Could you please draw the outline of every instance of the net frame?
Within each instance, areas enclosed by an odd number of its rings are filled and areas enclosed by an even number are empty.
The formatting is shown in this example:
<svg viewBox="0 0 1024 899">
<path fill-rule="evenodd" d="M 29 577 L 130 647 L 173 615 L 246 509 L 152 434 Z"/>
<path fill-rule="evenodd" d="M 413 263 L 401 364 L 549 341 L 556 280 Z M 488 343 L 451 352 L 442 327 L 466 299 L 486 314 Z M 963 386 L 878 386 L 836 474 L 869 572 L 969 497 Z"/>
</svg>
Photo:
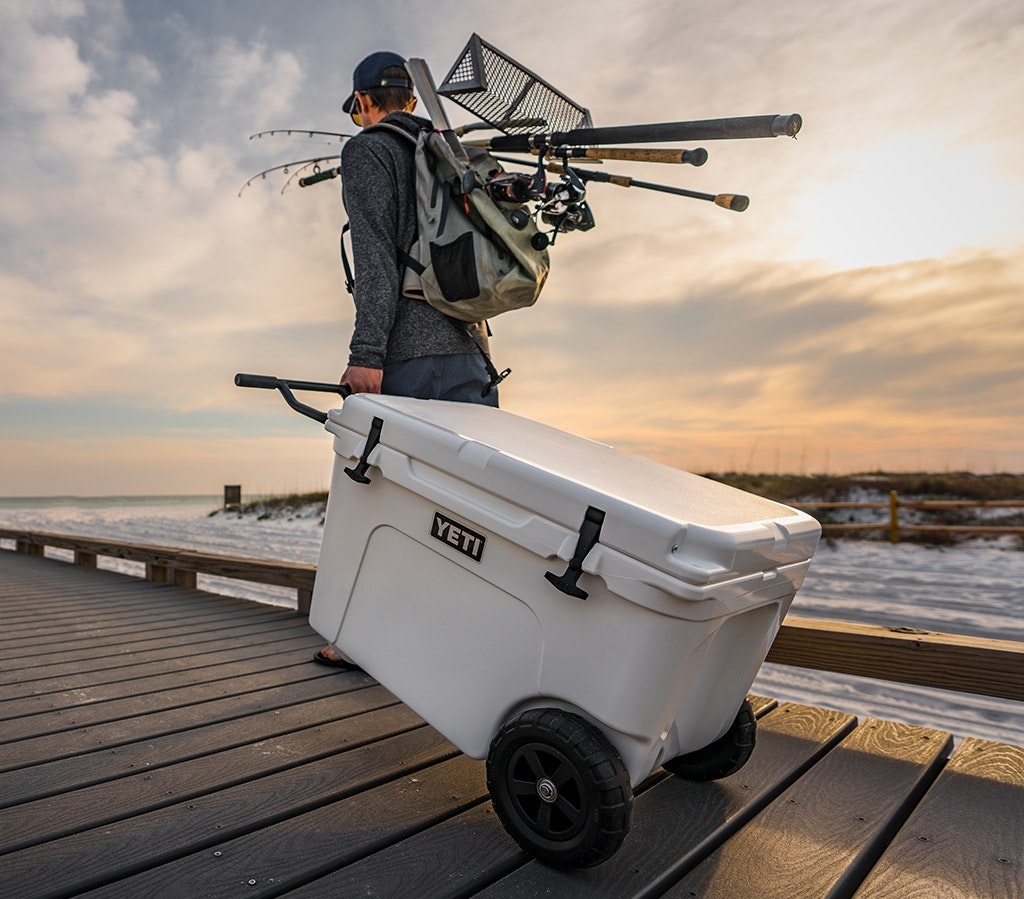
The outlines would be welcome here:
<svg viewBox="0 0 1024 899">
<path fill-rule="evenodd" d="M 460 105 L 494 128 L 506 134 L 529 134 L 557 132 L 593 127 L 589 111 L 575 102 L 544 80 L 474 33 L 436 92 Z"/>
</svg>

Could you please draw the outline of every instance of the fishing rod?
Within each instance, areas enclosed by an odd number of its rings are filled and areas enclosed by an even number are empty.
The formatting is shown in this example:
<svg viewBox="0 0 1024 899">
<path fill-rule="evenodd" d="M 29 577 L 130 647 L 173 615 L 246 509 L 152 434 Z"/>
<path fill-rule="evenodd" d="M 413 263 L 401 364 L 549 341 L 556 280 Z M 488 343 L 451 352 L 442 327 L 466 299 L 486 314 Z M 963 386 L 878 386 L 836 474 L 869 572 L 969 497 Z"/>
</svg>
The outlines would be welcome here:
<svg viewBox="0 0 1024 899">
<path fill-rule="evenodd" d="M 779 114 L 595 127 L 588 110 L 474 33 L 440 86 L 436 86 L 425 59 L 410 59 L 406 66 L 418 96 L 436 130 L 441 133 L 457 158 L 465 160 L 470 154 L 493 153 L 494 169 L 485 175 L 478 173 L 477 187 L 487 190 L 495 201 L 520 207 L 513 215 L 552 225 L 550 235 L 542 231 L 534 237 L 546 247 L 558 234 L 572 230 L 586 231 L 594 227 L 594 216 L 587 202 L 587 185 L 594 182 L 655 191 L 705 201 L 739 213 L 749 208 L 749 198 L 741 194 L 700 192 L 577 166 L 576 159 L 600 165 L 606 160 L 701 166 L 708 161 L 708 150 L 634 146 L 653 143 L 796 137 L 803 125 L 800 114 Z M 296 179 L 302 188 L 341 176 L 340 155 L 295 161 L 264 170 L 247 181 L 243 188 L 275 171 L 296 169 L 284 186 Z M 287 128 L 258 132 L 249 139 L 275 135 L 321 137 L 344 140 L 352 135 L 314 129 Z M 448 99 L 472 113 L 479 120 L 453 128 L 440 101 Z M 497 130 L 498 136 L 462 140 L 466 134 L 485 129 Z M 502 170 L 501 162 L 533 169 L 532 175 Z M 502 156 L 498 153 L 525 154 L 525 158 Z"/>
<path fill-rule="evenodd" d="M 721 207 L 740 212 L 745 211 L 749 205 L 749 197 L 737 194 L 710 194 L 677 187 L 638 180 L 631 177 L 587 169 L 574 168 L 573 172 L 585 183 L 589 181 L 614 184 L 623 187 L 634 187 L 672 194 L 679 196 L 710 201 Z M 551 163 L 546 166 L 547 171 L 558 174 L 564 174 L 566 170 L 565 166 Z M 524 164 L 522 161 L 500 156 L 493 157 L 504 162 Z"/>
<path fill-rule="evenodd" d="M 594 128 L 589 111 L 512 58 L 474 33 L 436 92 L 460 105 L 503 134 L 486 142 L 485 148 L 507 153 L 554 147 L 612 144 L 769 138 L 786 135 L 794 138 L 803 126 L 799 114 L 752 116 Z M 545 124 L 540 127 L 522 123 L 540 118 Z"/>
<path fill-rule="evenodd" d="M 705 120 L 573 129 L 568 131 L 527 134 L 507 134 L 481 142 L 486 149 L 501 151 L 522 151 L 567 146 L 581 146 L 591 144 L 612 144 L 769 138 L 787 135 L 795 138 L 803 123 L 799 114 L 739 117 Z"/>
<path fill-rule="evenodd" d="M 542 118 L 522 118 L 520 119 L 504 120 L 499 123 L 496 130 L 506 131 L 511 128 L 531 127 L 536 128 L 544 127 L 547 122 Z M 456 136 L 461 137 L 468 132 L 479 130 L 491 130 L 497 127 L 488 122 L 479 121 L 457 126 L 453 129 Z"/>
<path fill-rule="evenodd" d="M 260 139 L 265 136 L 272 136 L 283 135 L 287 136 L 298 135 L 303 135 L 311 138 L 315 136 L 322 136 L 338 138 L 342 140 L 353 137 L 355 135 L 344 133 L 318 130 L 302 129 L 273 129 L 255 133 L 249 136 L 249 140 Z"/>
<path fill-rule="evenodd" d="M 599 162 L 606 160 L 652 162 L 666 164 L 687 164 L 699 167 L 707 162 L 708 154 L 706 149 L 687 150 L 651 148 L 591 147 L 554 147 L 546 150 L 546 155 L 564 159 L 573 158 L 582 158 Z M 490 149 L 490 140 L 463 141 L 464 146 L 485 149 Z M 523 151 L 539 157 L 545 151 L 532 147 Z"/>
<path fill-rule="evenodd" d="M 298 166 L 305 168 L 312 166 L 318 166 L 322 163 L 341 159 L 342 158 L 336 153 L 330 156 L 315 156 L 311 159 L 296 159 L 289 162 L 284 162 L 279 165 L 273 165 L 268 169 L 258 172 L 242 185 L 238 192 L 238 196 L 242 196 L 242 192 L 255 181 L 265 180 L 271 172 L 283 172 L 286 176 L 289 170 Z M 291 182 L 291 177 L 285 183 L 286 188 Z M 341 174 L 339 169 L 335 174 Z M 280 190 L 284 193 L 284 186 Z M 335 177 L 333 174 L 326 177 Z"/>
</svg>

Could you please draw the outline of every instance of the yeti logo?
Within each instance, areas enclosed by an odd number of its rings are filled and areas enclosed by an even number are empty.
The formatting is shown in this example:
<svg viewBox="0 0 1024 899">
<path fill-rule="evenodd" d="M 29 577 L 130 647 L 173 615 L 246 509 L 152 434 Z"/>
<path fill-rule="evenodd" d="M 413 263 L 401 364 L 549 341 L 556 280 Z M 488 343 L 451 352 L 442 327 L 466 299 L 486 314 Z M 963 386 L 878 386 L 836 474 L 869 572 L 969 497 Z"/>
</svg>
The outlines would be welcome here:
<svg viewBox="0 0 1024 899">
<path fill-rule="evenodd" d="M 459 523 L 435 511 L 431 532 L 432 536 L 448 545 L 477 562 L 480 562 L 486 538 L 482 535 Z"/>
</svg>

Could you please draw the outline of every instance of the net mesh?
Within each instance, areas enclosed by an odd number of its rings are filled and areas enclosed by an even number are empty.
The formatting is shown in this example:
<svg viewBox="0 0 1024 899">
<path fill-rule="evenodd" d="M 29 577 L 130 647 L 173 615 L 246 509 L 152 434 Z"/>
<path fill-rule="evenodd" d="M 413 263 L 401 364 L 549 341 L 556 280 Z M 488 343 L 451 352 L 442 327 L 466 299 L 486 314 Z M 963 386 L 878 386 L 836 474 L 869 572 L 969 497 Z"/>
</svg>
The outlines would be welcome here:
<svg viewBox="0 0 1024 899">
<path fill-rule="evenodd" d="M 589 112 L 499 50 L 474 34 L 437 91 L 493 127 L 507 134 L 520 134 L 563 131 L 592 126 Z"/>
</svg>

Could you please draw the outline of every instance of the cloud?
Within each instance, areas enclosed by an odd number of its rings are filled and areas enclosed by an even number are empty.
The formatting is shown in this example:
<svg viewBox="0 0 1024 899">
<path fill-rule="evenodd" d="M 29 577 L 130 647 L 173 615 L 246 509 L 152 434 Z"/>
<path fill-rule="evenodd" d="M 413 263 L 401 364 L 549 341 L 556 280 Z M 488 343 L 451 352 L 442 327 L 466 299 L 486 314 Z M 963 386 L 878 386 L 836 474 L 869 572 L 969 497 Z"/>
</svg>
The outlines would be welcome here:
<svg viewBox="0 0 1024 899">
<path fill-rule="evenodd" d="M 0 285 L 4 298 L 0 344 L 0 376 L 27 395 L 46 396 L 108 392 L 192 404 L 212 372 L 230 384 L 215 360 L 247 355 L 234 341 L 250 340 L 238 323 L 287 337 L 298 316 L 314 324 L 337 323 L 346 312 L 338 297 L 337 235 L 341 212 L 336 190 L 285 195 L 256 186 L 239 199 L 237 190 L 247 174 L 239 148 L 212 140 L 201 125 L 211 111 L 232 105 L 241 119 L 257 108 L 268 114 L 285 106 L 302 75 L 293 56 L 261 44 L 194 36 L 195 61 L 187 94 L 204 98 L 205 112 L 169 142 L 159 114 L 125 86 L 111 86 L 111 72 L 101 77 L 84 61 L 71 37 L 46 32 L 68 24 L 41 15 L 18 20 L 20 26 L 0 40 L 17 44 L 23 59 L 37 61 L 17 76 L 48 87 L 23 96 L 10 91 L 11 117 L 21 135 L 17 141 L 5 139 L 0 228 L 7 238 L 0 249 Z M 283 339 L 280 357 L 302 357 L 302 347 Z M 67 72 L 46 82 L 45 71 L 55 63 Z M 132 70 L 138 70 L 140 56 L 132 56 Z"/>
<path fill-rule="evenodd" d="M 867 444 L 892 450 L 909 434 L 947 461 L 953 447 L 999 445 L 1010 466 L 1006 436 L 1014 431 L 1024 389 L 1024 314 L 1019 301 L 1024 282 L 1024 256 L 981 253 L 855 272 L 814 274 L 782 281 L 774 270 L 706 290 L 696 288 L 676 303 L 595 304 L 543 297 L 536 308 L 495 324 L 497 360 L 515 369 L 504 395 L 518 410 L 591 437 L 690 468 L 697 461 L 732 453 L 762 433 L 822 449 L 845 435 L 846 447 L 831 446 L 831 464 L 855 466 Z M 965 421 L 974 431 L 965 436 Z"/>
<path fill-rule="evenodd" d="M 608 163 L 603 170 L 710 193 L 745 192 L 752 202 L 745 214 L 637 188 L 591 186 L 597 229 L 557 239 L 552 276 L 537 307 L 494 322 L 496 358 L 516 371 L 502 394 L 505 407 L 689 468 L 775 463 L 833 468 L 886 459 L 963 459 L 965 447 L 985 447 L 984 463 L 1024 466 L 1019 442 L 1024 224 L 1015 214 L 1024 186 L 1019 164 L 1024 121 L 1010 113 L 1024 102 L 1024 9 L 1004 2 L 887 4 L 870 0 L 825 7 L 802 0 L 673 3 L 645 0 L 611 25 L 582 0 L 567 0 L 546 28 L 492 0 L 473 6 L 443 0 L 427 9 L 404 3 L 374 10 L 346 1 L 305 16 L 284 4 L 254 0 L 244 9 L 190 0 L 174 4 L 11 0 L 0 6 L 0 373 L 8 401 L 0 410 L 10 457 L 45 478 L 40 461 L 75 453 L 79 471 L 146 454 L 155 479 L 175 467 L 178 484 L 208 458 L 205 434 L 225 453 L 240 452 L 249 433 L 280 436 L 276 451 L 314 458 L 294 443 L 307 425 L 271 395 L 233 388 L 234 371 L 264 371 L 311 380 L 333 380 L 342 369 L 353 311 L 342 288 L 336 238 L 344 217 L 335 181 L 304 192 L 278 173 L 238 194 L 244 180 L 275 163 L 339 151 L 339 142 L 280 137 L 246 140 L 256 129 L 290 127 L 346 128 L 337 109 L 357 59 L 380 46 L 427 58 L 439 81 L 473 29 L 583 104 L 600 125 L 798 111 L 806 117 L 801 139 L 707 143 L 711 158 L 703 168 Z M 48 452 L 32 404 L 77 429 Z M 257 454 L 272 470 L 272 453 L 262 444 Z M 238 438 L 217 432 L 217 414 Z M 106 431 L 125 442 L 115 452 Z"/>
</svg>

